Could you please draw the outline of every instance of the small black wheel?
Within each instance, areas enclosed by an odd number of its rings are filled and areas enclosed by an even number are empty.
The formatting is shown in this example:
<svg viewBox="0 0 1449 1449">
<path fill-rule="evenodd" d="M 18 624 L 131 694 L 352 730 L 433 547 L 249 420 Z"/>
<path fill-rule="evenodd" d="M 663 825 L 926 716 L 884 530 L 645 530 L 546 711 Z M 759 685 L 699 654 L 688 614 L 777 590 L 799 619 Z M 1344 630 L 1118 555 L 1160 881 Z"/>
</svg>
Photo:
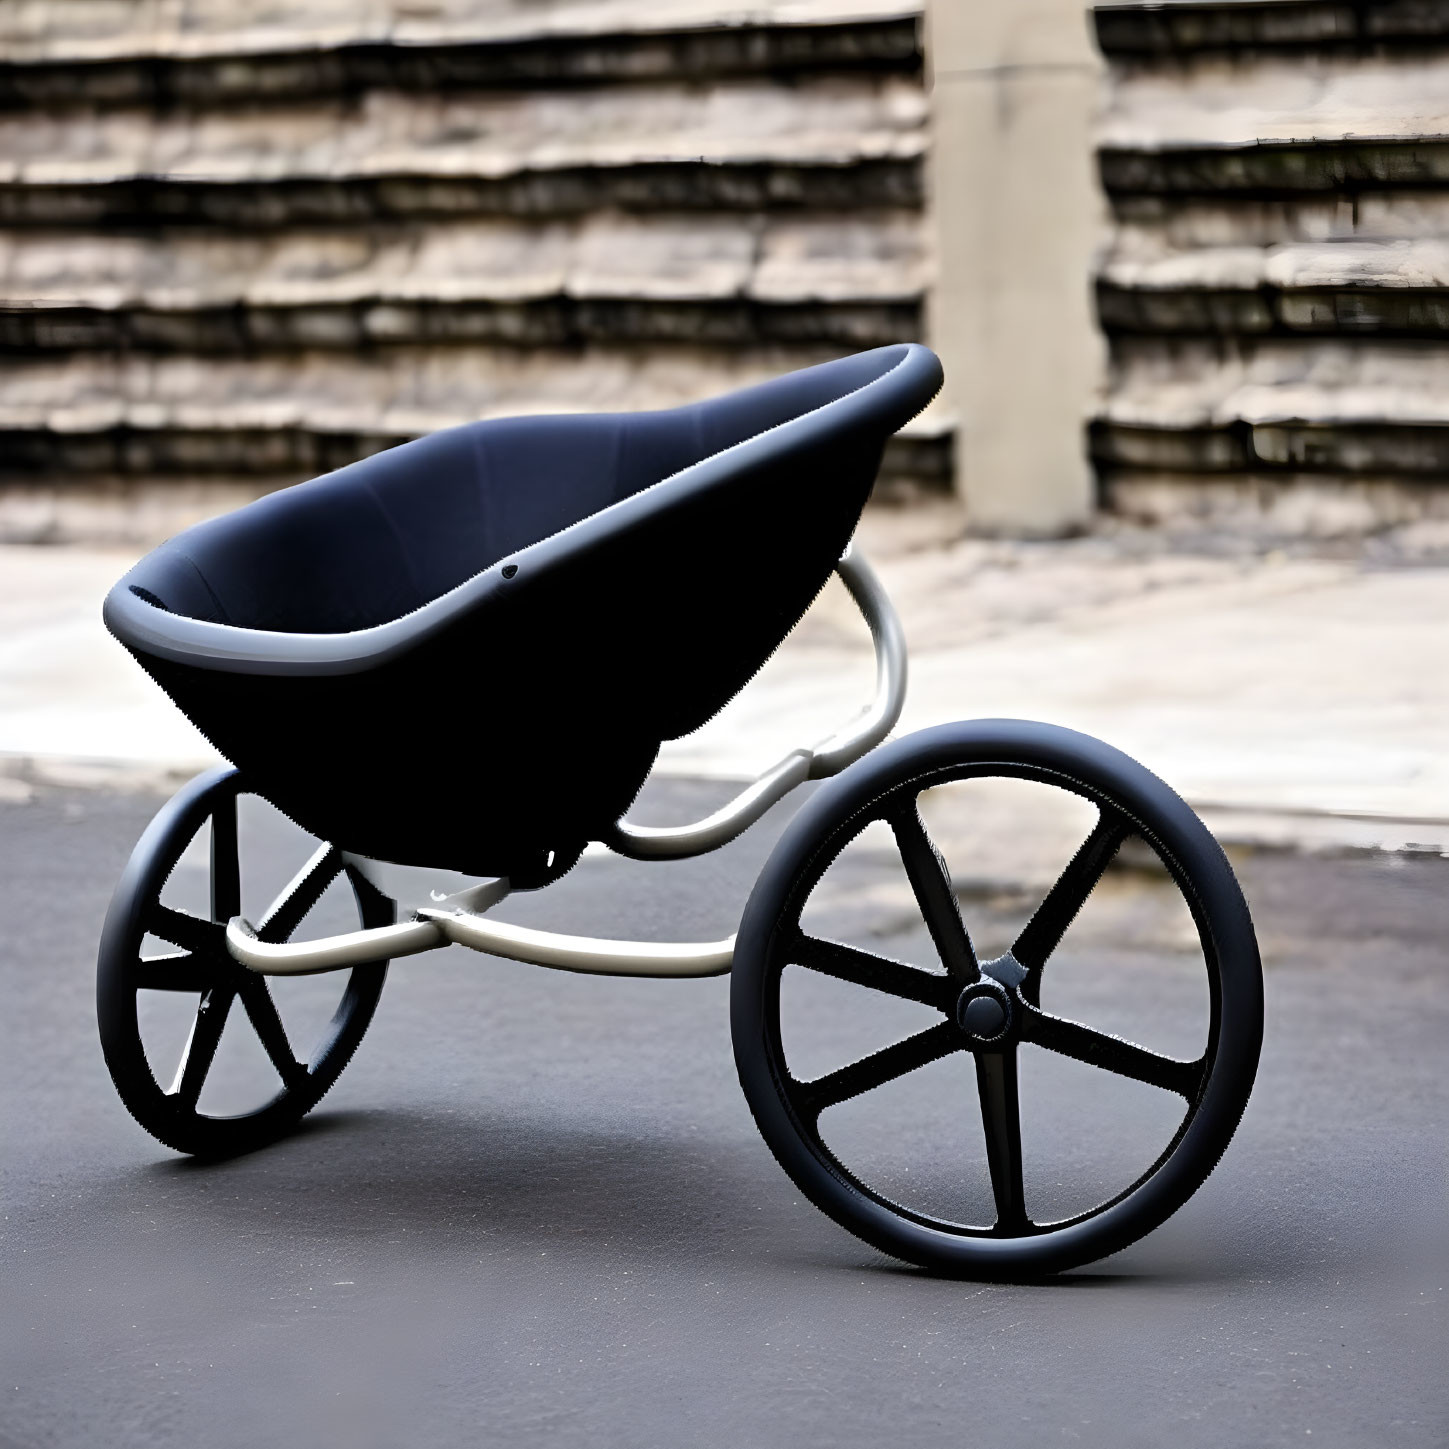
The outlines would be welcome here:
<svg viewBox="0 0 1449 1449">
<path fill-rule="evenodd" d="M 116 1089 L 136 1121 L 164 1144 L 183 1153 L 217 1158 L 254 1150 L 289 1132 L 337 1080 L 369 1025 L 386 976 L 386 962 L 354 968 L 344 975 L 275 983 L 232 960 L 224 941 L 225 923 L 242 910 L 242 872 L 237 803 L 249 793 L 235 770 L 224 768 L 200 775 L 176 794 L 155 816 L 133 851 L 108 909 L 98 956 L 97 1007 L 102 1048 Z M 285 942 L 320 904 L 334 915 L 351 904 L 343 930 L 391 924 L 393 904 L 346 868 L 337 849 L 320 844 L 266 910 L 253 917 L 263 941 Z M 236 1070 L 227 1061 L 225 1082 L 207 1087 L 229 1022 L 237 1045 Z M 299 1058 L 295 1045 L 310 1022 L 315 1043 Z M 170 1040 L 154 1019 L 171 1005 Z M 203 1091 L 229 1098 L 222 1111 L 203 1101 Z M 261 877 L 275 861 L 252 862 Z M 281 1000 L 292 987 L 311 995 Z M 331 887 L 345 875 L 351 891 Z"/>
<path fill-rule="evenodd" d="M 1162 1223 L 1200 1187 L 1229 1143 L 1250 1094 L 1262 1041 L 1262 970 L 1248 908 L 1220 846 L 1188 806 L 1146 768 L 1099 741 L 1061 728 L 1015 721 L 975 721 L 929 729 L 884 747 L 819 789 L 780 839 L 748 902 L 738 937 L 732 979 L 732 1037 L 741 1083 L 765 1141 L 805 1196 L 845 1228 L 889 1254 L 939 1272 L 976 1277 L 1031 1278 L 1078 1266 L 1120 1249 Z M 1126 842 L 1136 837 L 1132 850 L 1183 918 L 1177 956 L 1202 963 L 1187 972 L 1199 1009 L 1187 1038 L 1191 1059 L 1154 1050 L 1042 1007 L 1055 988 L 1053 954 Z M 989 961 L 963 920 L 957 886 L 922 820 L 922 793 L 1005 780 L 1068 793 L 1064 803 L 1085 814 L 1084 839 L 1050 888 L 1032 897 L 1002 940 L 1013 944 Z M 1122 1182 L 1091 1168 L 1089 1201 L 1043 1222 L 1024 1178 L 1018 1056 L 1024 1046 L 1033 1062 L 1145 1097 L 1158 1135 Z M 864 887 L 827 897 L 825 929 L 812 897 L 826 873 L 868 828 L 899 860 L 902 899 L 924 921 L 932 959 L 924 968 L 830 937 Z M 816 983 L 880 1021 L 898 1009 L 916 1013 L 917 1030 L 886 1045 L 824 1072 L 802 1073 L 792 1060 L 797 1027 L 786 1021 L 797 987 L 781 992 L 787 970 L 810 991 Z M 877 1136 L 903 1166 L 884 1185 L 837 1140 L 831 1112 L 885 1101 L 909 1082 L 917 1103 L 959 1093 L 962 1137 L 943 1147 L 910 1111 L 887 1114 Z M 921 1205 L 911 1194 L 969 1138 L 972 1118 L 983 1180 L 974 1204 Z M 1090 1124 L 1067 1138 L 1072 1170 L 1097 1144 Z M 1089 989 L 1106 1002 L 1096 975 Z"/>
</svg>

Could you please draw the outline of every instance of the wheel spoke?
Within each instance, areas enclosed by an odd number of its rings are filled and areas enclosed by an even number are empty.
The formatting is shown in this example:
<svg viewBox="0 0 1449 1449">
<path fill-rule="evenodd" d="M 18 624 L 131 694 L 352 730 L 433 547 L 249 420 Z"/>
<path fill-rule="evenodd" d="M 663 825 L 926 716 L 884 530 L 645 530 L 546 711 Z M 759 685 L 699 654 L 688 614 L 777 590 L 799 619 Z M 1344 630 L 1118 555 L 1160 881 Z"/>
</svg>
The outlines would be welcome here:
<svg viewBox="0 0 1449 1449">
<path fill-rule="evenodd" d="M 213 1061 L 226 1021 L 233 994 L 227 987 L 213 987 L 203 994 L 171 1093 L 187 1109 L 194 1110 L 204 1083 Z"/>
<path fill-rule="evenodd" d="M 261 941 L 276 944 L 288 939 L 342 869 L 342 855 L 331 846 L 323 845 L 314 853 L 264 914 L 257 928 L 257 935 Z"/>
<path fill-rule="evenodd" d="M 203 957 L 187 952 L 142 959 L 136 963 L 133 974 L 137 989 L 203 993 L 217 984 L 217 972 Z"/>
<path fill-rule="evenodd" d="M 801 1084 L 801 1105 L 816 1117 L 827 1108 L 864 1093 L 939 1059 L 960 1047 L 961 1039 L 954 1023 L 944 1022 L 817 1079 Z"/>
<path fill-rule="evenodd" d="M 1025 1210 L 1021 1144 L 1017 1062 L 1016 1050 L 1013 1044 L 1000 1052 L 979 1052 L 976 1057 L 977 1080 L 991 1182 L 997 1215 L 996 1232 L 1015 1236 L 1031 1226 Z"/>
<path fill-rule="evenodd" d="M 974 949 L 962 920 L 945 862 L 928 835 L 913 800 L 904 808 L 889 816 L 888 821 L 895 836 L 905 870 L 938 954 L 949 975 L 960 985 L 977 981 L 980 973 Z"/>
<path fill-rule="evenodd" d="M 1201 1082 L 1206 1064 L 1203 1060 L 1184 1062 L 1158 1054 L 1128 1041 L 1069 1020 L 1052 1016 L 1027 1006 L 1021 1013 L 1021 1037 L 1048 1050 L 1119 1075 L 1193 1099 Z"/>
<path fill-rule="evenodd" d="M 147 918 L 147 930 L 155 936 L 196 955 L 204 955 L 224 949 L 223 929 L 216 921 L 207 921 L 186 912 L 179 911 L 158 902 L 152 906 Z"/>
<path fill-rule="evenodd" d="M 1058 945 L 1132 828 L 1128 821 L 1114 811 L 1103 809 L 1096 826 L 1080 847 L 1018 937 L 1011 950 L 1013 958 L 1027 973 L 1023 988 L 1028 1000 L 1034 1002 L 1038 999 L 1041 974 L 1046 961 Z"/>
<path fill-rule="evenodd" d="M 236 799 L 235 794 L 225 793 L 218 798 L 211 817 L 210 863 L 211 915 L 213 921 L 224 924 L 240 913 L 240 877 Z"/>
<path fill-rule="evenodd" d="M 837 942 L 801 935 L 791 956 L 797 964 L 831 977 L 901 998 L 912 1000 L 943 1011 L 949 1011 L 958 990 L 950 979 Z"/>
<path fill-rule="evenodd" d="M 242 1003 L 262 1045 L 285 1086 L 294 1087 L 307 1077 L 307 1065 L 295 1059 L 283 1024 L 265 979 L 259 975 L 248 973 L 249 979 L 238 989 Z"/>
</svg>

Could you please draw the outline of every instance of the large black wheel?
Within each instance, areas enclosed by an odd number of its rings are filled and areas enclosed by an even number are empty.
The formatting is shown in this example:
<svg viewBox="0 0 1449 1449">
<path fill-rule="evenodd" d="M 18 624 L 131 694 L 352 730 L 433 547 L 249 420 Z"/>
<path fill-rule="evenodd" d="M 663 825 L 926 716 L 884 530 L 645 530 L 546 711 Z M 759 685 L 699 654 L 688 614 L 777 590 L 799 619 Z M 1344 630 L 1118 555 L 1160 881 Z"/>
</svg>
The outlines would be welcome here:
<svg viewBox="0 0 1449 1449">
<path fill-rule="evenodd" d="M 253 1150 L 290 1131 L 336 1081 L 366 1031 L 385 980 L 386 962 L 301 981 L 269 981 L 232 960 L 224 943 L 225 922 L 242 911 L 243 868 L 238 826 L 238 800 L 249 795 L 235 770 L 221 769 L 198 776 L 165 805 L 142 835 L 117 886 L 103 929 L 98 959 L 97 1006 L 102 1047 L 115 1087 L 135 1119 L 161 1142 L 182 1153 L 220 1157 Z M 346 870 L 336 849 L 308 841 L 283 821 L 297 850 L 311 850 L 288 884 L 264 879 L 279 868 L 272 851 L 247 866 L 264 884 L 270 905 L 253 916 L 263 941 L 285 942 L 314 912 L 346 930 L 392 923 L 393 904 Z M 242 804 L 271 810 L 253 797 Z"/>
<path fill-rule="evenodd" d="M 827 784 L 803 808 L 775 849 L 747 905 L 738 938 L 732 982 L 732 1034 L 740 1080 L 764 1139 L 803 1193 L 839 1224 L 890 1255 L 945 1273 L 984 1277 L 1035 1277 L 1083 1264 L 1121 1248 L 1162 1223 L 1202 1184 L 1229 1143 L 1249 1096 L 1259 1055 L 1263 1015 L 1261 967 L 1250 915 L 1223 851 L 1189 807 L 1155 775 L 1110 746 L 1063 728 L 1012 721 L 978 721 L 930 729 L 883 748 Z M 1052 1009 L 1058 948 L 1114 860 L 1123 857 L 1149 872 L 1184 920 L 1171 973 L 1187 972 L 1200 1006 L 1184 1053 L 1153 1050 Z M 1002 782 L 1026 782 L 1041 795 L 1059 791 L 1085 818 L 1078 847 L 1050 886 L 1030 898 L 994 959 L 987 959 L 961 910 L 958 887 L 923 821 L 922 797 Z M 1091 1080 L 1147 1097 L 1145 1116 L 1159 1131 L 1121 1182 L 1089 1170 L 1090 1198 L 1063 1215 L 1039 1212 L 1023 1169 L 1023 1104 L 1017 1065 L 1021 1056 L 1084 1076 L 1069 1106 L 1090 1098 Z M 839 939 L 829 928 L 869 892 L 865 882 L 811 906 L 822 879 L 866 833 L 898 858 L 904 899 L 934 960 L 918 966 Z M 824 1071 L 804 1072 L 792 1058 L 794 978 L 837 994 L 878 1023 L 900 1009 L 914 1013 L 915 1030 Z M 888 1099 L 909 1081 L 918 1107 L 942 1105 L 969 1134 L 934 1141 L 909 1103 L 876 1130 L 893 1167 L 887 1182 L 873 1180 L 869 1162 L 850 1161 L 850 1144 L 867 1138 L 832 1128 L 835 1113 Z M 916 1200 L 916 1185 L 951 1172 L 970 1135 L 983 1178 L 974 1204 Z M 1054 1140 L 1062 1161 L 1042 1166 L 1037 1181 L 1081 1170 L 1112 1123 L 1099 1119 Z M 1111 950 L 1099 947 L 1083 968 L 1100 1004 Z M 1000 852 L 1011 854 L 1010 829 L 997 826 Z M 1039 1100 L 1032 1098 L 1029 1121 L 1042 1122 Z"/>
</svg>

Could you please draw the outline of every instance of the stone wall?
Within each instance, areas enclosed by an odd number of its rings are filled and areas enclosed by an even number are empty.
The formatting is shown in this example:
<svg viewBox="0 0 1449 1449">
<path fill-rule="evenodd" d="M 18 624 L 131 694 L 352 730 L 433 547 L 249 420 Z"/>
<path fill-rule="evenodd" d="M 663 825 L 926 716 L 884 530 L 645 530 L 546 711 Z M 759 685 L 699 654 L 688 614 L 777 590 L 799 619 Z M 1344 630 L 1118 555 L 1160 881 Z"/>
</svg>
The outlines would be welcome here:
<svg viewBox="0 0 1449 1449">
<path fill-rule="evenodd" d="M 1108 393 L 1092 429 L 1092 450 L 1108 505 L 1152 521 L 1198 521 L 1294 534 L 1352 532 L 1449 512 L 1449 4 L 1444 0 L 1386 0 L 1372 4 L 1277 2 L 1098 7 L 1097 36 L 1111 67 L 1110 97 L 1099 137 L 1099 173 L 1111 205 L 1113 232 L 1096 277 L 1097 312 L 1112 349 Z"/>
<path fill-rule="evenodd" d="M 670 406 L 858 348 L 919 336 L 933 262 L 922 216 L 928 125 L 917 5 L 883 0 L 446 0 L 437 5 L 286 0 L 255 8 L 217 0 L 116 4 L 103 0 L 47 0 L 0 10 L 0 398 L 0 538 L 150 538 L 223 506 L 442 425 L 510 413 Z M 943 413 L 917 421 L 887 457 L 886 486 L 901 490 L 949 487 L 951 434 Z"/>
<path fill-rule="evenodd" d="M 203 514 L 439 426 L 501 413 L 667 406 L 927 328 L 948 362 L 949 395 L 893 445 L 884 485 L 904 495 L 958 483 L 976 527 L 1008 533 L 1069 530 L 1098 501 L 1143 520 L 1292 532 L 1354 532 L 1449 508 L 1449 0 L 1287 0 L 1080 7 L 1053 0 L 931 0 L 931 93 L 916 0 L 276 0 L 29 0 L 0 12 L 0 538 L 152 538 Z"/>
</svg>

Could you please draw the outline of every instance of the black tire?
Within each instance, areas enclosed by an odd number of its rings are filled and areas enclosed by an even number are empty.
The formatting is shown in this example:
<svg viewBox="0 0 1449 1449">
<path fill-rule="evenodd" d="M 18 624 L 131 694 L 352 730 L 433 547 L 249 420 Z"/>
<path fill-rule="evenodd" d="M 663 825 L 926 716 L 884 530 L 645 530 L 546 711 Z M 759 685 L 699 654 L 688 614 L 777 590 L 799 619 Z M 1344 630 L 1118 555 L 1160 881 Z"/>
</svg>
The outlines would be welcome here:
<svg viewBox="0 0 1449 1449">
<path fill-rule="evenodd" d="M 1143 766 L 1097 740 L 1053 726 L 1013 721 L 973 721 L 927 730 L 880 749 L 823 787 L 804 806 L 774 850 L 747 904 L 737 941 L 732 980 L 732 1035 L 740 1081 L 765 1141 L 802 1192 L 840 1225 L 886 1253 L 942 1273 L 983 1278 L 1033 1278 L 1084 1264 L 1116 1251 L 1161 1224 L 1203 1183 L 1228 1145 L 1249 1097 L 1261 1045 L 1263 1009 L 1261 964 L 1249 912 L 1223 851 L 1188 805 Z M 1127 835 L 1139 836 L 1163 863 L 1190 908 L 1207 970 L 1210 1020 L 1203 1057 L 1186 1064 L 1040 1011 L 1041 969 Z M 1022 1040 L 1185 1097 L 1186 1115 L 1164 1151 L 1143 1175 L 1093 1209 L 1058 1222 L 1035 1224 L 1026 1213 L 1016 1089 L 1016 1044 Z M 929 787 L 985 775 L 1034 780 L 1074 793 L 1099 807 L 1098 823 L 1006 954 L 979 967 L 947 871 L 920 821 L 915 797 Z M 974 1054 L 996 1222 L 971 1225 L 926 1215 L 868 1186 L 825 1145 L 818 1122 L 824 1111 L 957 1050 Z M 806 936 L 800 913 L 828 867 L 870 821 L 890 823 L 913 891 L 947 973 L 943 976 Z M 792 1076 L 782 1043 L 780 981 L 789 964 L 918 1002 L 941 1010 L 941 1023 L 810 1082 Z"/>
<path fill-rule="evenodd" d="M 203 774 L 181 789 L 156 815 L 137 844 L 117 886 L 106 917 L 98 955 L 97 1007 L 101 1044 L 115 1088 L 137 1122 L 165 1145 L 187 1154 L 218 1158 L 255 1150 L 290 1132 L 336 1081 L 367 1030 L 386 977 L 386 962 L 352 969 L 332 1019 L 306 1061 L 297 1061 L 265 978 L 232 960 L 223 941 L 225 922 L 240 911 L 240 865 L 236 827 L 236 800 L 247 791 L 236 771 L 224 768 Z M 207 1115 L 196 1105 L 232 1007 L 244 1013 L 277 1074 L 280 1089 L 253 1110 L 234 1116 Z M 155 990 L 198 995 L 198 1009 L 171 1091 L 159 1084 L 143 1042 L 138 1015 L 138 993 Z M 259 927 L 263 940 L 287 940 L 344 866 L 336 851 L 323 848 Z M 186 848 L 208 823 L 211 829 L 210 920 L 162 904 L 161 893 Z M 362 926 L 390 925 L 395 913 L 391 902 L 349 872 Z M 177 953 L 145 959 L 142 945 L 148 935 L 181 948 Z"/>
</svg>

